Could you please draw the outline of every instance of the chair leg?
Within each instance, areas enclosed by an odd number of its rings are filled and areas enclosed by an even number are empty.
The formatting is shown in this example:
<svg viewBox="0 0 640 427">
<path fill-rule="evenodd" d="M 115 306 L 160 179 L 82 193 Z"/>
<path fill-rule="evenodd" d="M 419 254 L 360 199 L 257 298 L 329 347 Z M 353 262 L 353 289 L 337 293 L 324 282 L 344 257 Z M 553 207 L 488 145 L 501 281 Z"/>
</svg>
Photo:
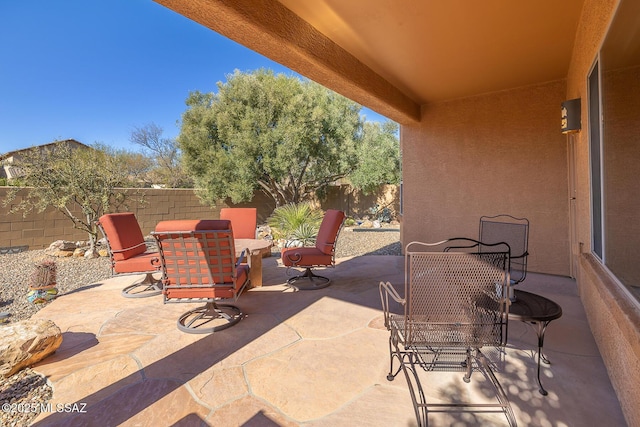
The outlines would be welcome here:
<svg viewBox="0 0 640 427">
<path fill-rule="evenodd" d="M 178 329 L 186 333 L 205 334 L 216 332 L 227 328 L 237 323 L 242 319 L 243 315 L 242 311 L 236 306 L 228 304 L 217 304 L 214 302 L 210 302 L 205 305 L 189 311 L 181 315 L 177 323 Z"/>
<path fill-rule="evenodd" d="M 395 337 L 393 330 L 389 340 L 390 365 L 389 375 L 388 373 L 387 378 L 388 381 L 393 381 L 402 368 L 404 353 L 399 350 L 398 345 L 398 340 L 393 338 Z M 393 364 L 395 358 L 398 358 L 399 362 L 399 366 L 394 373 Z"/>
<path fill-rule="evenodd" d="M 517 421 L 509 400 L 504 390 L 493 371 L 486 356 L 478 349 L 476 349 L 476 356 L 478 359 L 484 375 L 492 384 L 496 393 L 496 398 L 508 421 L 510 427 L 517 427 Z"/>
<path fill-rule="evenodd" d="M 401 362 L 401 369 L 403 370 L 413 404 L 418 427 L 427 427 L 429 423 L 428 418 L 429 409 L 426 400 L 425 395 L 418 376 L 417 367 L 414 361 L 415 354 L 407 352 L 406 357 L 409 361 L 403 360 Z"/>
<path fill-rule="evenodd" d="M 299 290 L 312 290 L 321 289 L 327 287 L 331 283 L 331 279 L 326 277 L 317 275 L 312 272 L 311 268 L 306 268 L 305 272 L 302 274 L 291 278 L 287 280 L 287 284 Z"/>
<path fill-rule="evenodd" d="M 162 286 L 161 281 L 153 278 L 153 273 L 148 272 L 143 280 L 135 283 L 126 287 L 121 291 L 121 295 L 127 298 L 141 298 L 159 295 L 162 293 Z"/>
<path fill-rule="evenodd" d="M 467 353 L 467 361 L 462 364 L 468 369 L 463 380 L 468 383 L 470 379 L 469 368 L 473 363 L 495 390 L 495 403 L 474 403 L 470 402 L 440 403 L 428 403 L 419 376 L 420 369 L 426 372 L 431 371 L 430 363 L 425 366 L 425 358 L 421 356 L 419 351 L 408 351 L 402 355 L 400 362 L 408 387 L 413 405 L 418 427 L 428 426 L 428 417 L 430 413 L 457 412 L 497 413 L 501 412 L 505 415 L 510 427 L 517 427 L 517 421 L 507 396 L 504 390 L 493 372 L 489 360 L 478 348 Z"/>
</svg>

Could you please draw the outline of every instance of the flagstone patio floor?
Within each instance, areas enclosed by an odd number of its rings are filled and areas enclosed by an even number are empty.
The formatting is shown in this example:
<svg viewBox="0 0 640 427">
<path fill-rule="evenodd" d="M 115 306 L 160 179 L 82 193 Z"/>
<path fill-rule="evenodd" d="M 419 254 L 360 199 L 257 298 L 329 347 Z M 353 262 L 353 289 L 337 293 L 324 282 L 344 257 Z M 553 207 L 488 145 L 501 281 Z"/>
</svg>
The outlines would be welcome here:
<svg viewBox="0 0 640 427">
<path fill-rule="evenodd" d="M 378 288 L 379 281 L 389 281 L 400 289 L 403 285 L 403 257 L 391 256 L 363 256 L 338 260 L 336 268 L 323 272 L 333 280 L 327 289 L 296 292 L 284 284 L 288 276 L 277 257 L 263 259 L 263 286 L 244 293 L 237 302 L 247 316 L 234 327 L 208 335 L 187 334 L 177 330 L 176 319 L 190 304 L 163 304 L 161 296 L 137 299 L 123 298 L 119 290 L 140 277 L 124 276 L 97 283 L 61 297 L 34 316 L 53 320 L 63 330 L 63 343 L 57 352 L 33 368 L 48 378 L 54 390 L 52 405 L 63 404 L 80 412 L 45 412 L 36 419 L 37 426 L 343 426 L 412 426 L 416 422 L 407 385 L 401 373 L 390 383 L 386 378 L 389 368 L 388 333 L 383 325 Z M 549 396 L 540 395 L 536 381 L 536 332 L 527 324 L 511 321 L 505 368 L 497 375 L 508 395 L 520 426 L 625 426 L 625 421 L 583 310 L 575 282 L 568 278 L 531 273 L 519 288 L 544 295 L 562 305 L 563 317 L 552 322 L 547 331 L 544 350 L 552 365 L 542 365 L 542 380 Z M 484 378 L 476 373 L 469 384 L 462 382 L 462 373 L 426 373 L 424 387 L 428 399 L 446 400 L 483 398 Z M 431 426 L 508 425 L 503 414 L 430 414 Z"/>
</svg>

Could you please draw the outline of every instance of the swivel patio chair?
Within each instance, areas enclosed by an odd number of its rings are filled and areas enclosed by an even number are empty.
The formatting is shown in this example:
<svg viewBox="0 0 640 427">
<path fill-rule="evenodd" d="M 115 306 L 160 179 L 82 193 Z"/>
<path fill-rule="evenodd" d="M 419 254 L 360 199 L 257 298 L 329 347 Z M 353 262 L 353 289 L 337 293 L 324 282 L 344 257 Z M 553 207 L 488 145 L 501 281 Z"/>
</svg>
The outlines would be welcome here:
<svg viewBox="0 0 640 427">
<path fill-rule="evenodd" d="M 480 218 L 479 231 L 479 241 L 490 244 L 500 242 L 505 242 L 509 245 L 511 253 L 509 270 L 510 274 L 511 286 L 515 286 L 525 280 L 527 271 L 529 221 L 525 218 L 518 218 L 505 214 L 493 216 L 483 216 Z M 512 288 L 512 292 L 511 299 L 515 299 Z"/>
<path fill-rule="evenodd" d="M 249 266 L 243 262 L 247 252 L 245 249 L 237 259 L 231 222 L 227 220 L 175 220 L 159 222 L 152 233 L 158 244 L 162 269 L 162 276 L 164 303 L 185 303 L 204 302 L 205 305 L 188 311 L 180 316 L 177 322 L 178 327 L 182 332 L 204 334 L 223 330 L 239 322 L 243 316 L 241 309 L 235 305 L 218 302 L 222 300 L 236 300 L 249 284 Z"/>
<path fill-rule="evenodd" d="M 506 297 L 510 283 L 508 268 L 509 251 L 502 246 L 494 251 L 479 252 L 477 240 L 452 239 L 456 242 L 447 241 L 431 244 L 412 242 L 405 247 L 405 274 L 404 297 L 388 282 L 379 285 L 385 325 L 389 331 L 390 370 L 387 379 L 392 382 L 401 369 L 405 376 L 419 427 L 428 425 L 428 414 L 436 412 L 503 412 L 511 426 L 516 426 L 516 419 L 504 390 L 493 372 L 498 363 L 488 355 L 502 357 L 507 340 L 508 312 L 509 303 Z M 432 372 L 464 372 L 463 381 L 469 383 L 473 372 L 481 372 L 494 389 L 495 397 L 492 401 L 428 403 L 423 384 Z M 403 314 L 396 314 L 390 305 L 394 301 L 402 306 Z M 434 253 L 435 246 L 443 243 L 445 247 Z M 396 360 L 400 366 L 394 370 Z"/>
<path fill-rule="evenodd" d="M 160 281 L 154 278 L 152 274 L 160 272 L 160 261 L 158 252 L 148 250 L 140 226 L 133 212 L 119 213 L 106 214 L 100 217 L 97 224 L 105 238 L 111 262 L 111 275 L 124 275 L 145 274 L 144 279 L 124 288 L 121 293 L 124 297 L 137 298 L 158 295 L 162 292 Z"/>
<path fill-rule="evenodd" d="M 320 289 L 329 286 L 331 279 L 313 273 L 312 269 L 316 267 L 335 267 L 335 247 L 338 236 L 345 218 L 344 212 L 330 209 L 326 211 L 321 223 L 314 247 L 294 247 L 283 250 L 281 254 L 281 258 L 284 265 L 289 269 L 293 267 L 300 267 L 306 269 L 304 273 L 290 278 L 287 283 L 301 290 L 309 290 Z"/>
<path fill-rule="evenodd" d="M 237 239 L 256 239 L 257 219 L 257 208 L 222 208 L 220 212 L 220 219 L 229 220 L 231 221 L 234 233 L 234 237 Z"/>
</svg>

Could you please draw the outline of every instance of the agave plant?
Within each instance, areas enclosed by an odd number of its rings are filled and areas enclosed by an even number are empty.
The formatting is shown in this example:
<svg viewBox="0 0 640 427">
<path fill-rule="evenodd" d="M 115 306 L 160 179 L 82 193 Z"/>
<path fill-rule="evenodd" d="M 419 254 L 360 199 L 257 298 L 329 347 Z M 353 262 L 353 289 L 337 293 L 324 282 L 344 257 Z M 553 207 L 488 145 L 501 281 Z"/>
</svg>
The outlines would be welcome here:
<svg viewBox="0 0 640 427">
<path fill-rule="evenodd" d="M 301 242 L 303 246 L 312 245 L 315 241 L 323 215 L 321 210 L 313 208 L 310 203 L 303 202 L 296 204 L 292 203 L 276 208 L 268 219 L 267 222 L 274 234 L 274 238 Z"/>
</svg>

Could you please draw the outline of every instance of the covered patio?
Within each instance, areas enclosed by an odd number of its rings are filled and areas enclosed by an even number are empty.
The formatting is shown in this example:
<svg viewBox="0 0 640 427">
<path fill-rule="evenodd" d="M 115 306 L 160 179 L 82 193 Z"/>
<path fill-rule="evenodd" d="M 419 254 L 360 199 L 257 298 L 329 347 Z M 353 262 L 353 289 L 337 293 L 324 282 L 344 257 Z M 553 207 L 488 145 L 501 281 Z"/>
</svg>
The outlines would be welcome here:
<svg viewBox="0 0 640 427">
<path fill-rule="evenodd" d="M 161 296 L 129 300 L 119 295 L 122 288 L 139 277 L 120 277 L 93 284 L 58 299 L 37 313 L 36 317 L 53 320 L 63 331 L 64 341 L 56 353 L 33 368 L 48 377 L 54 388 L 52 404 L 86 404 L 84 413 L 42 413 L 34 425 L 86 425 L 329 426 L 399 426 L 416 425 L 407 385 L 401 373 L 392 383 L 385 379 L 389 368 L 388 333 L 384 328 L 377 284 L 384 280 L 402 288 L 404 277 L 402 256 L 364 256 L 339 259 L 335 269 L 326 272 L 334 279 L 330 287 L 312 292 L 294 292 L 285 286 L 287 272 L 277 257 L 264 258 L 263 286 L 244 293 L 237 302 L 247 315 L 237 326 L 207 336 L 180 333 L 175 323 L 185 304 L 163 305 Z M 553 364 L 542 366 L 542 381 L 550 395 L 540 396 L 535 378 L 536 335 L 529 326 L 517 321 L 510 322 L 505 370 L 498 373 L 520 426 L 626 425 L 624 417 L 588 324 L 575 281 L 566 277 L 531 273 L 519 288 L 541 294 L 561 304 L 564 315 L 550 324 L 545 341 L 545 353 Z M 486 384 L 480 375 L 474 375 L 470 384 L 462 382 L 462 373 L 429 373 L 425 391 L 432 400 L 483 399 Z M 507 425 L 503 414 L 471 414 L 433 414 L 429 419 L 432 426 L 469 425 Z"/>
<path fill-rule="evenodd" d="M 160 4 L 267 57 L 399 123 L 402 155 L 401 242 L 436 241 L 459 235 L 474 236 L 479 216 L 506 213 L 531 220 L 529 271 L 576 278 L 581 304 L 629 426 L 640 424 L 640 303 L 638 299 L 640 276 L 636 254 L 640 239 L 640 198 L 637 191 L 640 117 L 640 49 L 638 1 L 628 0 L 588 0 L 521 2 L 490 0 L 481 2 L 391 1 L 203 0 L 154 0 Z M 563 129 L 561 105 L 569 100 L 579 107 L 577 124 Z M 585 382 L 583 388 L 576 387 L 576 394 L 590 406 L 597 389 L 587 377 L 580 376 Z M 572 357 L 573 363 L 588 365 L 586 359 Z"/>
</svg>

